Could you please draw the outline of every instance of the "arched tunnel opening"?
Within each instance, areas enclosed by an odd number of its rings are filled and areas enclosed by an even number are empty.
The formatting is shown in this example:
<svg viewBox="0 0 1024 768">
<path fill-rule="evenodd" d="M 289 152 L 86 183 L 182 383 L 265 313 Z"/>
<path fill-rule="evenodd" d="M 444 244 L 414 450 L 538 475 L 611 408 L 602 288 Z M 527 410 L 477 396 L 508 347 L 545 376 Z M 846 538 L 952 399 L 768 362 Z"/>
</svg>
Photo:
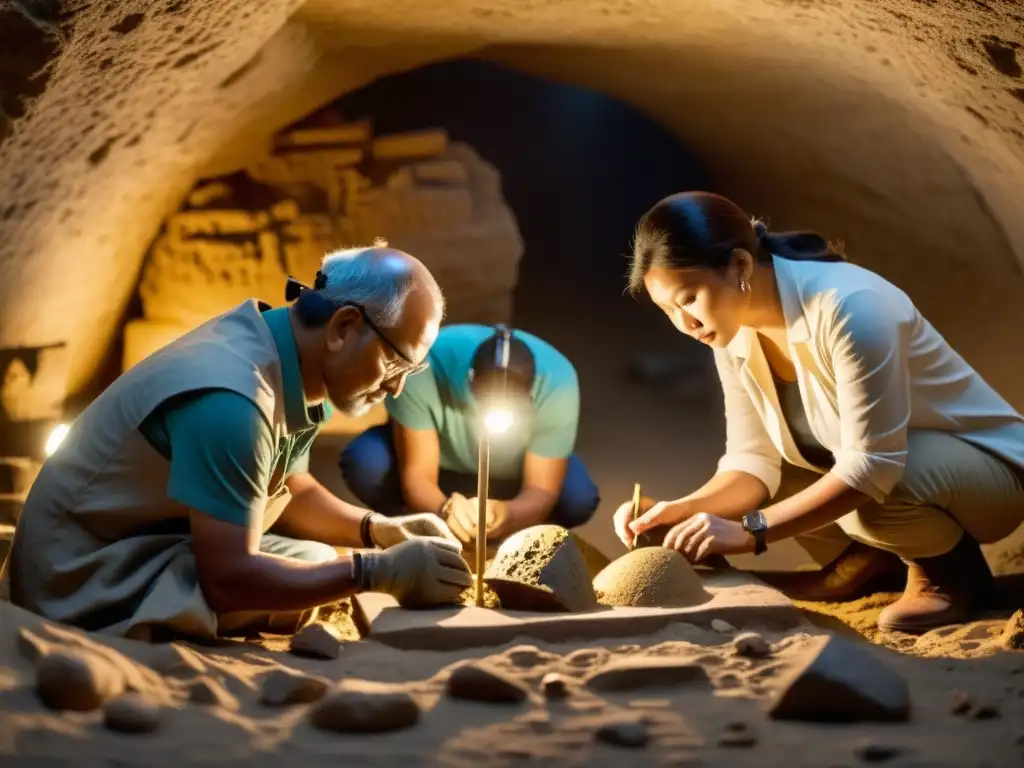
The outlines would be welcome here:
<svg viewBox="0 0 1024 768">
<path fill-rule="evenodd" d="M 448 322 L 508 323 L 550 341 L 579 371 L 582 399 L 577 449 L 600 488 L 601 507 L 578 533 L 607 560 L 623 551 L 610 524 L 613 510 L 640 483 L 646 496 L 671 499 L 693 490 L 713 474 L 725 440 L 722 393 L 709 350 L 677 333 L 647 298 L 624 296 L 627 253 L 639 218 L 658 199 L 673 192 L 701 189 L 722 193 L 776 230 L 813 229 L 842 244 L 851 261 L 875 271 L 904 291 L 953 348 L 1017 410 L 1024 408 L 1024 322 L 1018 309 L 1024 285 L 1024 17 L 1017 2 L 728 0 L 718 3 L 563 2 L 521 9 L 499 0 L 455 0 L 440 7 L 411 2 L 167 0 L 152 6 L 16 1 L 0 7 L 0 518 L 0 555 L 57 426 L 69 423 L 125 370 L 214 314 L 252 296 L 283 306 L 286 274 L 309 282 L 324 251 L 382 237 L 424 259 L 448 295 Z M 874 629 L 881 605 L 875 596 L 836 609 L 837 619 L 867 638 L 912 655 L 973 658 L 1023 641 L 1002 606 L 979 622 L 913 639 L 884 637 Z M 313 446 L 311 470 L 332 492 L 352 501 L 338 467 L 338 454 L 351 437 L 384 417 L 379 408 L 360 420 L 335 418 Z M 984 550 L 998 576 L 1024 572 L 1023 529 Z M 775 675 L 773 651 L 741 643 L 722 645 L 726 670 L 736 654 L 762 659 L 765 681 Z M 908 671 L 921 698 L 945 695 L 950 678 Z M 680 640 L 707 648 L 737 628 L 709 623 Z M 974 681 L 985 691 L 1003 687 L 1011 666 L 999 657 Z M 939 741 L 901 747 L 937 764 L 948 757 Z M 1022 704 L 1006 692 L 1005 723 Z M 760 682 L 744 680 L 743 691 L 761 696 Z M 965 720 L 998 719 L 983 707 Z M 792 631 L 764 635 L 788 645 Z M 708 713 L 688 699 L 678 708 Z"/>
</svg>

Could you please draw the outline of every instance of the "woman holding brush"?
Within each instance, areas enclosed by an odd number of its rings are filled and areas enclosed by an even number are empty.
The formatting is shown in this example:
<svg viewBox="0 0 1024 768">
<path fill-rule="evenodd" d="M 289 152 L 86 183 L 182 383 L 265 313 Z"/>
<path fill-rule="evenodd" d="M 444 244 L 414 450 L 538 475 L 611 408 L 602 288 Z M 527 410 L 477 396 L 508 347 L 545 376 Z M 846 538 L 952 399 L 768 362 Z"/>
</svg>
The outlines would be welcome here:
<svg viewBox="0 0 1024 768">
<path fill-rule="evenodd" d="M 955 352 L 902 291 L 877 274 L 849 263 L 823 237 L 811 232 L 772 233 L 729 200 L 708 192 L 671 195 L 654 206 L 639 223 L 631 263 L 630 288 L 647 292 L 678 330 L 712 347 L 724 393 L 727 426 L 725 453 L 714 476 L 702 487 L 683 498 L 656 503 L 633 520 L 633 502 L 625 502 L 615 514 L 616 533 L 630 547 L 636 534 L 667 529 L 661 542 L 696 562 L 710 555 L 760 554 L 778 540 L 809 535 L 835 522 L 855 544 L 850 553 L 878 552 L 877 563 L 901 558 L 908 568 L 905 592 L 879 616 L 881 629 L 917 632 L 966 619 L 987 591 L 992 577 L 979 546 L 1009 536 L 1024 519 L 1024 419 Z"/>
</svg>

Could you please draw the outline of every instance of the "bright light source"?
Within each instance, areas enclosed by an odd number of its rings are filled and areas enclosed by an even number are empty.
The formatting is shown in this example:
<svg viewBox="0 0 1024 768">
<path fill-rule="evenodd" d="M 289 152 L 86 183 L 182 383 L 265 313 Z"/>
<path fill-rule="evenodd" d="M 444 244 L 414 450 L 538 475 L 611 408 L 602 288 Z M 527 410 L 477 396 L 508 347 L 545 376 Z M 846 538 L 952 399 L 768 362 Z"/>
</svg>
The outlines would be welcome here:
<svg viewBox="0 0 1024 768">
<path fill-rule="evenodd" d="M 510 429 L 514 422 L 514 417 L 511 411 L 503 408 L 492 408 L 487 411 L 484 420 L 484 424 L 488 432 L 493 435 L 503 434 Z"/>
<path fill-rule="evenodd" d="M 69 432 L 69 426 L 63 423 L 55 426 L 50 433 L 46 441 L 44 449 L 46 456 L 50 456 L 54 454 Z"/>
</svg>

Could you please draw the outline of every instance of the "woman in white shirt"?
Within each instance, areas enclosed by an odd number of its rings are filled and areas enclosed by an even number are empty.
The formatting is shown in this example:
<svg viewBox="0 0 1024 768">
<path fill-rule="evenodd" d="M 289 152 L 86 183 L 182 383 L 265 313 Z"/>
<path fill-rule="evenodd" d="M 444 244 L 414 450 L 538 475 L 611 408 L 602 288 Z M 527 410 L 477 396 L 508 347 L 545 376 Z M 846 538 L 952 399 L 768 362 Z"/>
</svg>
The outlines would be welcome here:
<svg viewBox="0 0 1024 768">
<path fill-rule="evenodd" d="M 979 546 L 1009 536 L 1024 519 L 1024 419 L 963 360 L 919 312 L 905 293 L 878 275 L 849 263 L 815 232 L 772 233 L 730 201 L 712 193 L 692 192 L 665 197 L 642 218 L 636 236 L 629 283 L 634 290 L 645 289 L 679 331 L 712 346 L 724 393 L 727 426 L 726 449 L 712 480 L 683 498 L 657 503 L 632 523 L 627 502 L 615 514 L 616 533 L 629 546 L 634 534 L 670 526 L 662 542 L 695 562 L 711 554 L 759 553 L 773 542 L 810 533 L 835 523 L 860 546 L 897 554 L 909 568 L 903 596 L 880 614 L 879 628 L 913 633 L 964 620 L 985 594 L 992 578 Z M 788 477 L 803 477 L 803 488 L 780 500 L 784 468 Z"/>
</svg>

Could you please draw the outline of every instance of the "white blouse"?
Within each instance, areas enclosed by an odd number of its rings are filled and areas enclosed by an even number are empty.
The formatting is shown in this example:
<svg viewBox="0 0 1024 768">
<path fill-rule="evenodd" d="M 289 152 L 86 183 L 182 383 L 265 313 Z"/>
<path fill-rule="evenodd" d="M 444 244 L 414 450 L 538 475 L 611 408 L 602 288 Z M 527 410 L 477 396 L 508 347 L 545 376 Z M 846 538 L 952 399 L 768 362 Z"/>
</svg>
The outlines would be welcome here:
<svg viewBox="0 0 1024 768">
<path fill-rule="evenodd" d="M 908 430 L 944 430 L 985 449 L 1024 469 L 1024 419 L 957 354 L 900 289 L 873 272 L 845 262 L 795 261 L 774 257 L 774 266 L 786 321 L 789 348 L 811 429 L 820 443 L 834 454 L 836 462 L 830 471 L 855 488 L 881 502 L 901 480 L 907 461 Z M 725 455 L 719 460 L 718 471 L 740 470 L 761 479 L 773 498 L 779 488 L 781 459 L 814 470 L 802 457 L 784 420 L 770 369 L 755 330 L 743 327 L 726 349 L 715 349 L 715 359 L 724 392 L 727 425 Z"/>
</svg>

